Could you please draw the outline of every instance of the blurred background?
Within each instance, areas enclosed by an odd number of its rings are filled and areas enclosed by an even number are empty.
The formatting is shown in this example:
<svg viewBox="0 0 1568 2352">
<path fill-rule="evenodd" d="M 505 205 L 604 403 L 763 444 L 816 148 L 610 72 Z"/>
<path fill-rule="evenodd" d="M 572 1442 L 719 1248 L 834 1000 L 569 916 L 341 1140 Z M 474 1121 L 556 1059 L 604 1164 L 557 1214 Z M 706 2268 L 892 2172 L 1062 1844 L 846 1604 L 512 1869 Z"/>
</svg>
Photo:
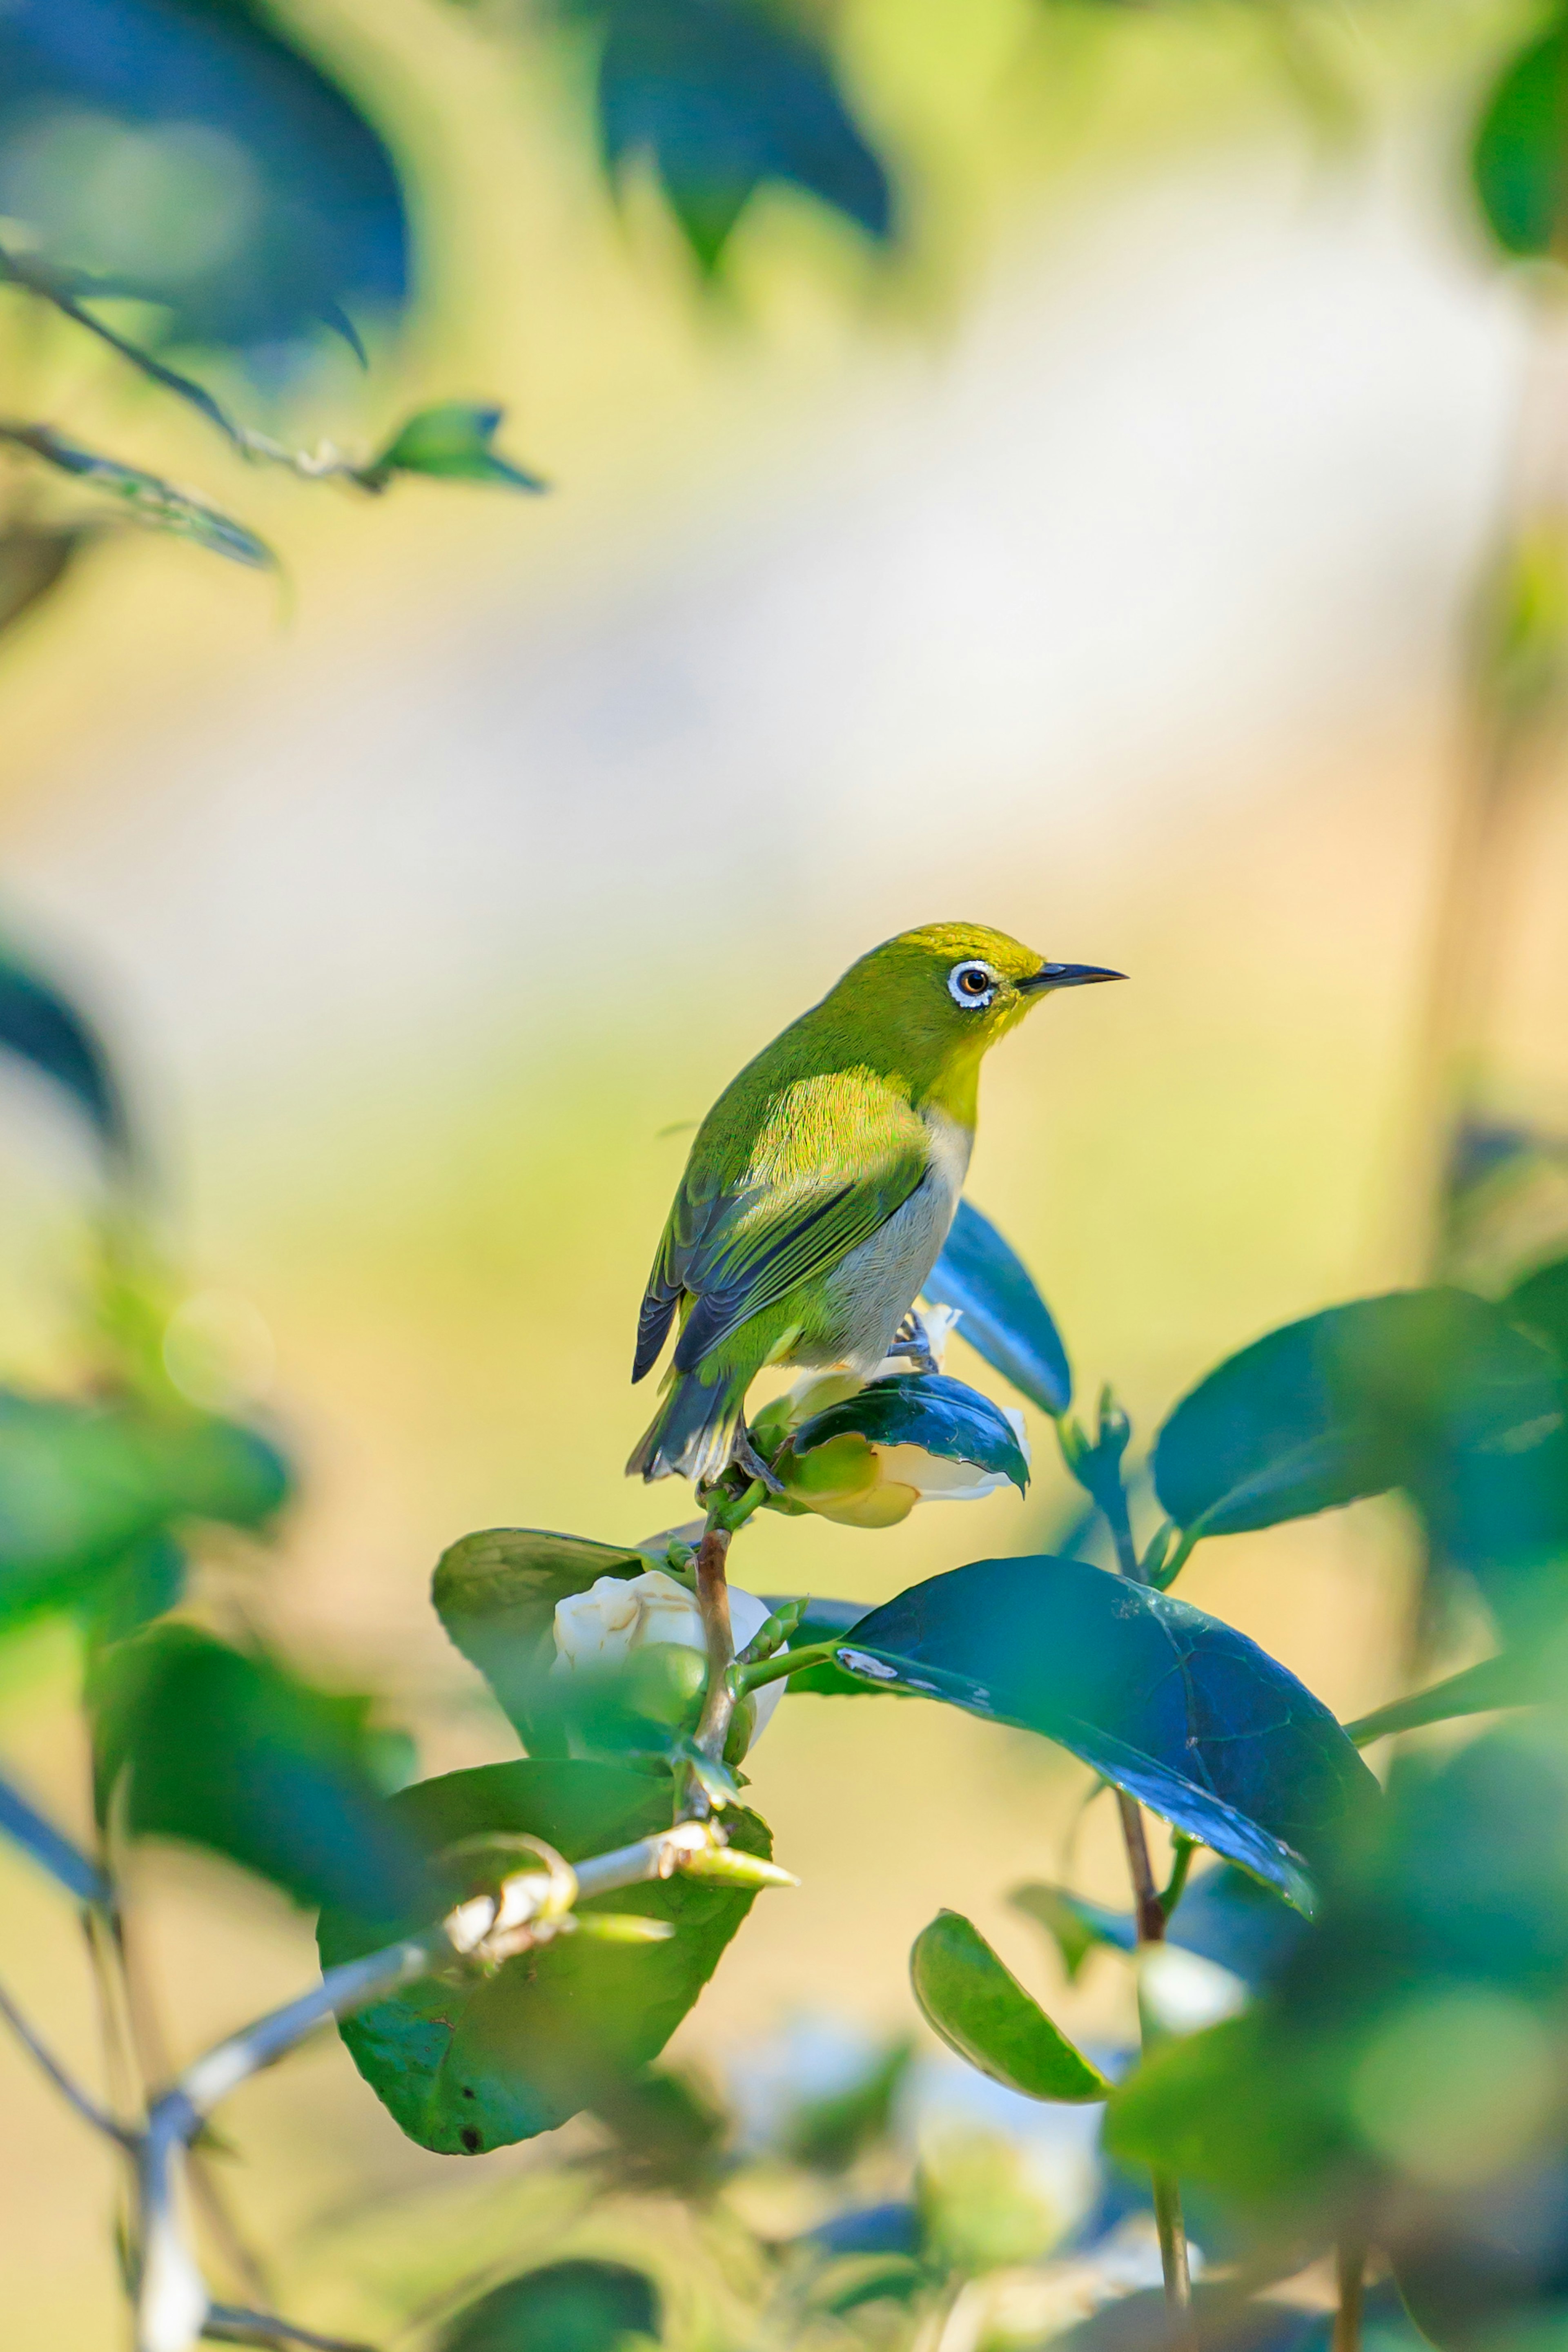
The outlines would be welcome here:
<svg viewBox="0 0 1568 2352">
<path fill-rule="evenodd" d="M 1554 903 L 1564 843 L 1538 733 L 1515 790 L 1485 595 L 1521 511 L 1553 514 L 1554 294 L 1540 266 L 1507 269 L 1469 177 L 1477 110 L 1534 18 L 1497 5 L 1061 7 L 1041 0 L 855 0 L 776 16 L 842 108 L 808 162 L 765 158 L 732 226 L 682 190 L 658 117 L 605 86 L 598 20 L 412 0 L 314 0 L 274 10 L 77 0 L 0 14 L 0 210 L 7 247 L 288 448 L 374 452 L 411 408 L 462 397 L 506 409 L 497 444 L 549 494 L 407 478 L 382 497 L 256 462 L 49 300 L 0 287 L 5 410 L 211 500 L 277 552 L 246 566 L 91 504 L 92 480 L 0 450 L 9 626 L 0 636 L 0 884 L 5 936 L 89 1005 L 131 1076 L 160 1226 L 215 1339 L 224 1394 L 274 1417 L 304 1482 L 266 1587 L 267 1623 L 318 1675 L 379 1689 L 429 1772 L 514 1753 L 516 1741 L 428 1608 L 434 1559 L 468 1528 L 521 1523 L 630 1541 L 689 1510 L 620 1475 L 646 1410 L 626 1383 L 637 1298 L 692 1125 L 735 1067 L 870 943 L 916 921 L 970 916 L 1131 980 L 1058 1004 L 989 1065 L 970 1191 L 1029 1259 L 1065 1331 L 1085 1399 L 1111 1377 L 1143 1432 L 1213 1359 L 1278 1320 L 1497 1246 L 1452 1213 L 1472 1175 L 1509 1184 L 1510 1248 L 1555 1213 L 1568 941 Z M 1126 1985 L 1103 1967 L 1067 1989 L 1006 1890 L 1054 1868 L 1087 1777 L 1059 1752 L 941 1711 L 795 1698 L 753 1759 L 754 1797 L 802 1889 L 764 1900 L 675 2048 L 741 2080 L 784 2035 L 909 2030 L 906 1948 L 939 1903 L 967 1910 L 1073 2032 L 1124 2033 Z M 331 2041 L 233 2102 L 246 2208 L 297 2304 L 359 2327 L 407 2305 L 414 2241 L 479 2242 L 538 2146 L 455 2167 L 404 2142 Z M 1205 1548 L 1182 1590 L 1264 1641 L 1343 1717 L 1392 1696 L 1409 1664 L 1410 1547 L 1392 1505 Z M 106 2158 L 5 2045 L 0 2239 L 12 2352 L 119 2342 Z M 5 1074 L 0 1360 L 14 1382 L 70 1374 L 96 1171 L 41 1087 Z M 149 1856 L 136 1895 L 176 2057 L 311 1974 L 309 1921 L 220 1864 Z M 737 1581 L 876 1600 L 960 1559 L 1045 1545 L 1071 1504 L 1039 1419 L 1036 1486 L 875 1534 L 768 1519 L 737 1549 Z M 74 1650 L 46 1629 L 0 1659 L 3 1755 L 65 1821 L 87 1822 L 86 1762 L 64 1709 Z M 91 2049 L 90 1981 L 60 1963 L 51 1893 L 3 1854 L 5 1980 L 66 2049 Z M 1082 1883 L 1117 1898 L 1113 1822 L 1087 1817 Z M 1481 858 L 1466 823 L 1507 805 Z M 1464 898 L 1483 866 L 1502 919 Z"/>
</svg>

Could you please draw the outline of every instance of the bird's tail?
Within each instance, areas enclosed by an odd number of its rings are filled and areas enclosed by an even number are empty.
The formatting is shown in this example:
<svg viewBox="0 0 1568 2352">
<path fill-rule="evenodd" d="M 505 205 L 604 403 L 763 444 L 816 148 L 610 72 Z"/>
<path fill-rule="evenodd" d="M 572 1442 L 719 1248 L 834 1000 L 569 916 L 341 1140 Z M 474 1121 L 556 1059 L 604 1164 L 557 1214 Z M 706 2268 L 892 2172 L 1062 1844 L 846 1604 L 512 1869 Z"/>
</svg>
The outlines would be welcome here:
<svg viewBox="0 0 1568 2352">
<path fill-rule="evenodd" d="M 728 1464 L 744 1412 L 746 1384 L 728 1370 L 706 1375 L 696 1370 L 673 1374 L 655 1417 L 627 1464 L 627 1474 L 651 1481 L 671 1475 L 685 1475 L 696 1483 L 716 1477 Z"/>
</svg>

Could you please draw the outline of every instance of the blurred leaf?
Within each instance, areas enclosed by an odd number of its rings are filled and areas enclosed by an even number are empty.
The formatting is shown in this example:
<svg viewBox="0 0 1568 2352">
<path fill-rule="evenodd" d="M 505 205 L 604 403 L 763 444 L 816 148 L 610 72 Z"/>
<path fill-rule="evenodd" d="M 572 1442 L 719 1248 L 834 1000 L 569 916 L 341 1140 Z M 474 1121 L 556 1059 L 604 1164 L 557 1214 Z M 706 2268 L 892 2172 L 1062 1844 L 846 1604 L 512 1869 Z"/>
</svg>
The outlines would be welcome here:
<svg viewBox="0 0 1568 2352">
<path fill-rule="evenodd" d="M 657 2287 L 645 2273 L 619 2263 L 580 2258 L 554 2263 L 522 2273 L 482 2295 L 445 2325 L 438 2338 L 440 2352 L 616 2352 L 630 2338 L 658 2339 L 662 2332 L 662 2309 Z"/>
<path fill-rule="evenodd" d="M 968 1919 L 946 1908 L 918 1935 L 911 1953 L 911 1979 L 920 2010 L 943 2041 L 969 2063 L 1011 2090 L 1037 2099 L 1079 2103 L 1103 2099 L 1111 2087 L 1103 2076 L 1064 2036 L 1011 1974 Z"/>
<path fill-rule="evenodd" d="M 1439 1722 L 1458 1719 L 1479 1713 L 1535 1703 L 1559 1694 L 1568 1684 L 1568 1664 L 1557 1644 L 1537 1639 L 1527 1647 L 1516 1648 L 1462 1670 L 1427 1689 L 1385 1706 L 1346 1726 L 1346 1734 L 1361 1748 L 1382 1738 Z"/>
<path fill-rule="evenodd" d="M 1194 2286 L 1189 2312 L 1172 2311 L 1161 2288 L 1152 2288 L 1117 2296 L 1095 2313 L 1051 2339 L 1057 2352 L 1329 2352 L 1331 2320 L 1321 2311 L 1287 2302 L 1248 2298 L 1229 2284 L 1199 2283 Z M 1386 2352 L 1381 2336 L 1368 2333 L 1364 2352 Z M 1415 2333 L 1407 2331 L 1403 2342 L 1416 2352 Z"/>
<path fill-rule="evenodd" d="M 61 1088 L 89 1122 L 105 1151 L 122 1161 L 131 1149 L 125 1102 L 107 1052 L 89 1020 L 65 994 L 18 959 L 0 950 L 0 1048 L 25 1061 Z"/>
<path fill-rule="evenodd" d="M 357 2066 L 408 2137 L 440 2153 L 477 2153 L 551 2130 L 585 2106 L 597 2107 L 654 2058 L 697 1997 L 752 1903 L 752 1891 L 676 1878 L 618 1892 L 582 1907 L 639 1913 L 676 1926 L 671 1941 L 648 1947 L 608 1944 L 568 1935 L 506 1961 L 490 1975 L 462 1971 L 426 1979 L 345 2020 L 340 2030 Z M 528 1761 L 452 1773 L 403 1790 L 389 1805 L 390 1817 L 429 1857 L 479 1833 L 527 1833 L 540 1837 L 573 1862 L 665 1829 L 672 1820 L 671 1784 L 608 1763 Z M 324 1967 L 373 1948 L 382 1933 L 335 1908 L 324 1911 L 318 1930 Z M 726 1829 L 742 1851 L 767 1856 L 771 1844 L 764 1823 L 738 1808 L 726 1814 Z"/>
<path fill-rule="evenodd" d="M 694 2199 L 712 2189 L 722 2177 L 724 2151 L 732 2129 L 731 2117 L 707 2087 L 687 2072 L 653 2066 L 609 2084 L 596 2102 L 595 2112 L 615 2141 L 615 2171 L 628 2185 L 643 2192 L 664 2190 Z"/>
<path fill-rule="evenodd" d="M 85 308 L 81 296 L 97 292 L 114 293 L 115 288 L 98 289 L 90 279 L 53 269 L 36 257 L 0 249 L 0 282 L 10 283 L 44 299 L 110 347 L 146 376 L 197 411 L 237 450 L 246 447 L 243 433 L 213 395 L 203 385 L 170 367 Z"/>
<path fill-rule="evenodd" d="M 1066 1411 L 1071 1402 L 1072 1384 L 1068 1356 L 1050 1312 L 1024 1265 L 993 1224 L 969 1202 L 961 1199 L 944 1245 L 922 1294 L 932 1302 L 962 1310 L 961 1336 L 1020 1392 L 1053 1417 Z"/>
<path fill-rule="evenodd" d="M 122 1641 L 178 1605 L 187 1589 L 188 1563 L 183 1548 L 165 1534 L 159 1534 L 134 1547 L 93 1587 L 85 1619 L 93 1641 L 99 1645 Z"/>
<path fill-rule="evenodd" d="M 918 2207 L 910 2201 L 889 2201 L 835 2214 L 806 2234 L 805 2242 L 837 2254 L 897 2254 L 916 2257 L 922 2247 L 922 2221 Z"/>
<path fill-rule="evenodd" d="M 981 1561 L 926 1580 L 862 1619 L 839 1656 L 847 1670 L 1039 1732 L 1056 1741 L 1187 1833 L 1274 1885 L 1298 1906 L 1311 1902 L 1301 1862 L 1314 1866 L 1377 1787 L 1329 1711 L 1286 1670 L 1240 1633 L 1181 1601 L 1080 1562 L 1032 1557 Z"/>
<path fill-rule="evenodd" d="M 1197 2180 L 1244 2202 L 1273 2203 L 1308 2196 L 1318 2179 L 1344 2165 L 1352 2150 L 1348 2133 L 1336 2113 L 1336 2086 L 1329 2071 L 1282 2063 L 1270 2022 L 1250 2012 L 1158 2047 L 1112 2095 L 1105 2127 L 1106 2150 L 1118 2161 L 1176 2172 L 1184 2180 Z"/>
<path fill-rule="evenodd" d="M 651 1562 L 644 1554 L 545 1530 L 498 1528 L 476 1531 L 450 1547 L 438 1562 L 433 1580 L 432 1601 L 452 1643 L 484 1676 L 505 1713 L 530 1748 L 542 1730 L 548 1738 L 553 1718 L 541 1686 L 555 1658 L 554 1613 L 558 1601 L 588 1589 L 604 1575 L 629 1580 L 647 1571 Z"/>
<path fill-rule="evenodd" d="M 27 224 L 31 251 L 55 272 L 86 272 L 101 291 L 163 305 L 179 340 L 277 352 L 324 322 L 357 340 L 342 313 L 359 303 L 394 313 L 408 295 L 408 230 L 397 172 L 382 137 L 334 76 L 309 59 L 257 0 L 14 0 L 0 15 L 0 215 Z"/>
<path fill-rule="evenodd" d="M 84 1905 L 103 1902 L 109 1892 L 107 1881 L 99 1867 L 8 1782 L 0 1779 L 0 1832 L 20 1846 L 61 1886 Z"/>
<path fill-rule="evenodd" d="M 399 472 L 479 482 L 542 494 L 549 486 L 539 478 L 517 467 L 495 450 L 492 443 L 506 413 L 499 407 L 450 402 L 424 409 L 407 419 L 377 457 L 359 474 L 367 488 L 382 488 L 392 475 Z"/>
<path fill-rule="evenodd" d="M 1482 215 L 1496 243 L 1506 255 L 1542 257 L 1559 248 L 1563 230 L 1565 187 L 1562 126 L 1568 98 L 1568 29 L 1561 8 L 1553 8 L 1545 31 L 1531 37 L 1510 61 L 1491 92 L 1477 129 L 1470 168 Z"/>
<path fill-rule="evenodd" d="M 1155 1454 L 1155 1488 L 1162 1506 L 1182 1528 L 1212 1536 L 1270 1526 L 1400 1486 L 1408 1491 L 1442 1557 L 1477 1575 L 1492 1601 L 1508 1606 L 1511 1572 L 1559 1558 L 1568 1544 L 1568 1455 L 1560 1378 L 1552 1356 L 1490 1304 L 1458 1289 L 1439 1288 L 1360 1300 L 1280 1328 L 1226 1361 L 1177 1405 L 1159 1433 Z"/>
<path fill-rule="evenodd" d="M 598 90 L 601 134 L 607 167 L 617 174 L 644 155 L 651 160 L 690 247 L 705 271 L 716 268 L 730 234 L 753 193 L 771 181 L 791 184 L 817 196 L 880 241 L 893 234 L 893 206 L 887 174 L 847 108 L 829 58 L 800 28 L 751 0 L 575 0 L 576 11 L 603 27 Z"/>
<path fill-rule="evenodd" d="M 1041 1883 L 1026 1883 L 1012 1889 L 1007 1898 L 1011 1906 L 1043 1927 L 1058 1948 L 1069 1982 L 1075 1984 L 1088 1958 L 1095 1949 L 1111 1948 L 1128 1955 L 1136 1948 L 1136 1927 L 1132 1916 L 1091 1903 L 1060 1887 Z"/>
<path fill-rule="evenodd" d="M 122 502 L 138 520 L 251 568 L 268 568 L 277 562 L 272 551 L 256 534 L 191 493 L 180 490 L 158 476 L 80 448 L 41 425 L 0 424 L 0 440 L 26 450 L 68 474 L 85 480 Z"/>
<path fill-rule="evenodd" d="M 1561 1365 L 1568 1371 L 1568 1256 L 1541 1265 L 1516 1284 L 1499 1305 L 1508 1318 L 1543 1338 L 1555 1352 Z"/>
<path fill-rule="evenodd" d="M 856 1434 L 875 1447 L 914 1446 L 940 1458 L 966 1463 L 984 1472 L 1004 1475 L 1024 1492 L 1029 1483 L 1029 1465 L 1015 1431 L 998 1406 L 968 1385 L 946 1376 L 911 1373 L 873 1381 L 807 1420 L 792 1433 L 777 1461 L 784 1476 L 789 1459 L 802 1460 L 834 1439 Z"/>
<path fill-rule="evenodd" d="M 263 1522 L 279 1508 L 287 1493 L 287 1470 L 277 1452 L 257 1434 L 230 1423 L 193 1414 L 156 1416 L 130 1406 L 83 1406 L 0 1392 L 0 1632 L 38 1611 L 95 1602 L 129 1556 L 172 1523 L 206 1519 L 248 1527 Z"/>
<path fill-rule="evenodd" d="M 909 2301 L 930 2283 L 925 2264 L 906 2254 L 883 2252 L 841 2256 L 827 2263 L 812 2281 L 806 2301 L 809 2310 L 841 2316 L 878 2300 Z"/>
<path fill-rule="evenodd" d="M 100 530 L 87 525 L 49 527 L 13 522 L 0 533 L 0 635 L 14 627 L 59 586 L 81 554 L 101 536 Z"/>
<path fill-rule="evenodd" d="M 335 1901 L 387 1923 L 419 1904 L 426 1885 L 416 1850 L 386 1811 L 371 1764 L 368 1701 L 323 1692 L 265 1655 L 242 1654 L 190 1624 L 157 1626 L 100 1656 L 89 1675 L 88 1695 L 94 1736 L 95 1799 L 100 1821 L 120 1799 L 123 1826 L 131 1836 L 165 1838 L 216 1853 L 271 1881 L 304 1906 Z"/>
<path fill-rule="evenodd" d="M 914 2054 L 914 2043 L 902 2037 L 889 2043 L 873 2063 L 839 2091 L 799 2104 L 789 2115 L 782 2141 L 784 2154 L 802 2167 L 831 2173 L 843 2171 L 889 2132 L 894 2102 L 907 2074 Z"/>
</svg>

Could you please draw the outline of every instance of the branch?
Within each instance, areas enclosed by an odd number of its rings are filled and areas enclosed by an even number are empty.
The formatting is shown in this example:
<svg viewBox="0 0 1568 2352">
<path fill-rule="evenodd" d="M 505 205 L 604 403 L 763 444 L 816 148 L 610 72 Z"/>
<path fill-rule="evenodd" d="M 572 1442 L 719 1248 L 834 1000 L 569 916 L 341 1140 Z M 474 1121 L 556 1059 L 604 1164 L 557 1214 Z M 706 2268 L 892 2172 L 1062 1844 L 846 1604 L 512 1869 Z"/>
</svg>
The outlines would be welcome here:
<svg viewBox="0 0 1568 2352">
<path fill-rule="evenodd" d="M 125 2148 L 134 2146 L 136 2135 L 121 2125 L 78 2085 L 36 2033 L 7 1994 L 0 1987 L 0 2014 L 56 2089 L 90 2126 Z"/>
<path fill-rule="evenodd" d="M 82 1903 L 90 1906 L 107 1906 L 110 1894 L 110 1882 L 102 1870 L 5 1780 L 0 1779 L 0 1831 L 22 1845 L 57 1884 Z"/>
<path fill-rule="evenodd" d="M 696 1595 L 706 1633 L 708 1671 L 705 1700 L 694 1739 L 698 1750 L 716 1763 L 722 1760 L 737 1702 L 737 1694 L 730 1682 L 729 1670 L 735 1655 L 725 1563 L 731 1538 L 728 1528 L 717 1524 L 708 1527 L 695 1558 Z M 694 1789 L 687 1801 L 706 1808 L 709 1801 Z"/>
</svg>

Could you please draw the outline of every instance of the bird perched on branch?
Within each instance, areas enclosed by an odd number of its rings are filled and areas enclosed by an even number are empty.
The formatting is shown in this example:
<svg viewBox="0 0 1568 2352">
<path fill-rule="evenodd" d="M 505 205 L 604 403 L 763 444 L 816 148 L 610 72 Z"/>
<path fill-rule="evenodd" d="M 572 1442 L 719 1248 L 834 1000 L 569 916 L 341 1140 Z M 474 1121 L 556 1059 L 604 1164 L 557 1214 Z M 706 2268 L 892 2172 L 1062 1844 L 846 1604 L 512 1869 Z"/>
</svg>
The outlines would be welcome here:
<svg viewBox="0 0 1568 2352">
<path fill-rule="evenodd" d="M 632 1381 L 652 1370 L 678 1316 L 680 1330 L 658 1412 L 627 1466 L 648 1481 L 674 1474 L 710 1482 L 736 1460 L 752 1475 L 768 1475 L 747 1440 L 744 1402 L 754 1377 L 767 1364 L 842 1367 L 865 1378 L 901 1339 L 916 1363 L 925 1351 L 914 1306 L 947 1235 L 967 1172 L 977 1122 L 978 1066 L 986 1052 L 1052 990 L 1123 977 L 1098 966 L 1048 961 L 1004 933 L 952 922 L 904 932 L 861 957 L 820 1003 L 795 1020 L 730 1082 L 699 1127 L 659 1247 L 641 1310 Z"/>
</svg>

